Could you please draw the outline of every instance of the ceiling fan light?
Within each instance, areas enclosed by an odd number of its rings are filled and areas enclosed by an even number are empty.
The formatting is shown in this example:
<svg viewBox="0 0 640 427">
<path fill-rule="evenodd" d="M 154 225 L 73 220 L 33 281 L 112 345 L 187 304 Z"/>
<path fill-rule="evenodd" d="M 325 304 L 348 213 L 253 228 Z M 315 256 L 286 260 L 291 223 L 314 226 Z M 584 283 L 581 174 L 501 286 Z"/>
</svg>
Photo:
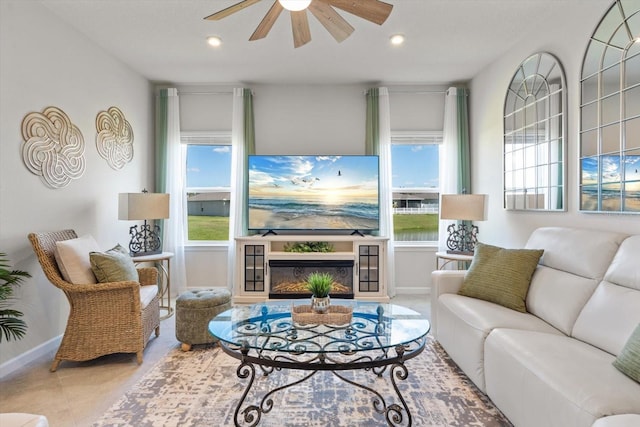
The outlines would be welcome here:
<svg viewBox="0 0 640 427">
<path fill-rule="evenodd" d="M 286 9 L 290 11 L 301 11 L 306 9 L 310 4 L 312 0 L 278 0 L 281 6 Z"/>
<path fill-rule="evenodd" d="M 396 46 L 404 43 L 405 39 L 404 35 L 400 34 L 395 34 L 390 37 L 390 40 L 391 44 Z"/>
<path fill-rule="evenodd" d="M 207 42 L 210 46 L 217 47 L 221 46 L 222 42 L 221 38 L 216 36 L 211 36 L 207 38 Z"/>
</svg>

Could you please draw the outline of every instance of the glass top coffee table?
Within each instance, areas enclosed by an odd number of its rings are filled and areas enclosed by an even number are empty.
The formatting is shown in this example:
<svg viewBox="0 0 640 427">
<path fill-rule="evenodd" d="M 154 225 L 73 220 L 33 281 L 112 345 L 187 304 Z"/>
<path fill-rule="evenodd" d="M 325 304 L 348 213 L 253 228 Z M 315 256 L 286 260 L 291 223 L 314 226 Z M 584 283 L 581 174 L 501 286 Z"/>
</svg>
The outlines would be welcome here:
<svg viewBox="0 0 640 427">
<path fill-rule="evenodd" d="M 228 354 L 241 361 L 236 373 L 239 379 L 249 379 L 236 407 L 234 421 L 236 426 L 257 426 L 262 416 L 273 409 L 272 394 L 307 380 L 320 371 L 329 371 L 342 380 L 373 394 L 372 404 L 376 412 L 384 415 L 388 426 L 412 425 L 411 413 L 397 385 L 397 380 L 405 380 L 410 373 L 404 362 L 420 354 L 424 349 L 430 324 L 424 316 L 408 308 L 397 305 L 351 300 L 333 301 L 333 305 L 347 306 L 352 309 L 351 319 L 342 324 L 332 324 L 321 321 L 313 323 L 293 321 L 292 314 L 306 304 L 305 300 L 284 300 L 261 303 L 249 306 L 237 306 L 219 314 L 209 322 L 209 332 L 220 341 L 221 348 Z M 252 387 L 258 366 L 265 375 L 269 375 L 276 369 L 291 369 L 309 371 L 303 378 L 287 385 L 275 388 L 265 394 L 259 405 L 243 405 Z M 387 370 L 399 403 L 388 403 L 380 392 L 345 377 L 339 372 L 360 369 L 368 370 L 381 377 Z"/>
</svg>

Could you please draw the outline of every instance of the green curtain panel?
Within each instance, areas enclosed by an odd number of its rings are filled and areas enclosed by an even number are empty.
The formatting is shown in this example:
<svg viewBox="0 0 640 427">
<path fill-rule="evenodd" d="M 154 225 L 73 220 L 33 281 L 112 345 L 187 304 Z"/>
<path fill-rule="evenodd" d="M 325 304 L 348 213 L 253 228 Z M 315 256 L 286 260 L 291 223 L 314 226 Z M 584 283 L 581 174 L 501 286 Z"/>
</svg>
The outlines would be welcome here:
<svg viewBox="0 0 640 427">
<path fill-rule="evenodd" d="M 379 88 L 372 88 L 367 91 L 366 96 L 366 102 L 367 106 L 366 111 L 366 125 L 365 148 L 365 154 L 370 155 L 379 155 Z"/>
<path fill-rule="evenodd" d="M 456 93 L 457 118 L 458 138 L 458 193 L 471 193 L 470 153 L 469 132 L 468 99 L 468 90 L 463 88 L 457 88 Z"/>
<path fill-rule="evenodd" d="M 166 192 L 167 158 L 167 128 L 168 106 L 168 89 L 161 89 L 156 100 L 156 122 L 155 169 L 155 192 Z"/>
<path fill-rule="evenodd" d="M 244 145 L 243 168 L 244 173 L 247 179 L 245 182 L 248 182 L 248 156 L 255 153 L 255 130 L 253 104 L 253 95 L 251 89 L 245 88 L 243 90 L 244 130 Z M 244 236 L 248 234 L 248 215 L 242 215 L 242 232 Z M 248 199 L 248 186 L 244 185 L 242 193 L 242 198 L 240 206 L 246 206 Z"/>
</svg>

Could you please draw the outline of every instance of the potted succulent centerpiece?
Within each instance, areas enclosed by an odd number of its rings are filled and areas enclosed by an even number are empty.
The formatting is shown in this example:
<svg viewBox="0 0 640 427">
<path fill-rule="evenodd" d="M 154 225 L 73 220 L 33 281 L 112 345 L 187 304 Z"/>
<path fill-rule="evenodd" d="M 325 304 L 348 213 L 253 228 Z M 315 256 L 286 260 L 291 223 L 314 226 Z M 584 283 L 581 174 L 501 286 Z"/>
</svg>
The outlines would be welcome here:
<svg viewBox="0 0 640 427">
<path fill-rule="evenodd" d="M 312 309 L 317 313 L 324 313 L 328 311 L 330 304 L 330 299 L 329 294 L 332 289 L 333 283 L 333 278 L 331 274 L 327 273 L 313 272 L 307 278 L 307 289 L 312 293 L 311 304 Z"/>
</svg>

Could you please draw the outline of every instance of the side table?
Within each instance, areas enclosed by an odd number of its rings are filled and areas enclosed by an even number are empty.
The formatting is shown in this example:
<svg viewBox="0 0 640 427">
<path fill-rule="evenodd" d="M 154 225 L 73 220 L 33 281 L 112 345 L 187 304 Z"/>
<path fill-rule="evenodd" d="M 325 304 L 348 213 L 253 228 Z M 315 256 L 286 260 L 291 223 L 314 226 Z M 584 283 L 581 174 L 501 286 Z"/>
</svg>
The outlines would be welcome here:
<svg viewBox="0 0 640 427">
<path fill-rule="evenodd" d="M 473 261 L 473 255 L 457 254 L 453 253 L 449 253 L 445 251 L 440 251 L 435 253 L 436 259 L 436 269 L 440 270 L 444 268 L 448 264 L 452 262 L 456 262 L 459 270 L 460 268 L 460 263 L 465 263 L 465 268 L 467 267 L 466 263 Z"/>
<path fill-rule="evenodd" d="M 163 320 L 172 316 L 173 314 L 173 308 L 171 307 L 170 280 L 170 260 L 175 254 L 171 252 L 161 252 L 163 253 L 133 257 L 134 264 L 147 263 L 152 263 L 158 267 L 160 271 L 158 284 L 160 297 L 160 309 L 166 310 L 167 314 L 161 317 Z M 165 303 L 165 295 L 166 297 L 166 306 Z"/>
</svg>

